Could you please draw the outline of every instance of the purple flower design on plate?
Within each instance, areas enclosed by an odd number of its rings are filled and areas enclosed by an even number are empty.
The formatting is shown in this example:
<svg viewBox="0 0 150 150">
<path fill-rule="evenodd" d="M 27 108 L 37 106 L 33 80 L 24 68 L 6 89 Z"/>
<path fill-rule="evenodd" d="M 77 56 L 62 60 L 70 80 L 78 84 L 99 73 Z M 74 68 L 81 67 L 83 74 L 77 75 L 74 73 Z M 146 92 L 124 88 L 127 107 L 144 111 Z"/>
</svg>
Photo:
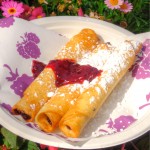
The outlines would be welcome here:
<svg viewBox="0 0 150 150">
<path fill-rule="evenodd" d="M 26 125 L 31 128 L 33 128 L 37 130 L 39 130 L 38 125 L 34 123 L 30 122 L 29 122 L 24 125 Z"/>
<path fill-rule="evenodd" d="M 8 104 L 4 103 L 0 103 L 0 106 L 5 109 L 10 113 L 11 113 L 12 107 Z"/>
<path fill-rule="evenodd" d="M 10 28 L 8 27 L 12 26 L 15 21 L 16 20 L 12 17 L 7 17 L 9 18 L 4 18 L 0 19 L 0 27 L 4 28 L 5 27 Z"/>
<path fill-rule="evenodd" d="M 33 78 L 33 77 L 26 75 L 28 74 L 23 74 L 20 76 L 19 77 L 18 71 L 16 68 L 15 73 L 12 71 L 10 67 L 6 64 L 4 64 L 4 68 L 5 66 L 10 72 L 11 77 L 10 75 L 10 77 L 6 77 L 6 79 L 11 82 L 12 82 L 12 85 L 9 87 L 14 90 L 15 94 L 20 95 L 18 96 L 22 97 L 24 91 L 34 79 Z"/>
<path fill-rule="evenodd" d="M 149 103 L 150 99 L 150 94 L 149 92 L 146 96 L 147 103 L 146 103 L 138 108 L 140 109 L 140 110 L 146 107 L 146 106 L 150 106 L 150 101 Z"/>
<path fill-rule="evenodd" d="M 22 57 L 26 59 L 33 58 L 38 59 L 36 58 L 40 57 L 41 53 L 39 48 L 37 44 L 41 41 L 40 40 L 36 34 L 31 32 L 29 33 L 25 32 L 27 33 L 23 34 L 25 35 L 20 37 L 24 40 L 23 41 L 19 43 L 18 41 L 16 45 L 17 49 L 17 50 Z"/>
<path fill-rule="evenodd" d="M 113 121 L 110 117 L 109 121 L 105 124 L 108 124 L 108 128 L 116 129 L 118 133 L 119 132 L 122 131 L 132 124 L 132 123 L 136 121 L 136 120 L 133 116 L 127 115 L 129 116 L 122 115 L 120 116 Z"/>
<path fill-rule="evenodd" d="M 143 44 L 142 53 L 141 51 L 140 55 L 137 56 L 137 59 L 134 65 L 131 70 L 132 72 L 132 76 L 136 78 L 137 79 L 143 79 L 150 78 L 150 39 L 147 39 Z"/>
</svg>

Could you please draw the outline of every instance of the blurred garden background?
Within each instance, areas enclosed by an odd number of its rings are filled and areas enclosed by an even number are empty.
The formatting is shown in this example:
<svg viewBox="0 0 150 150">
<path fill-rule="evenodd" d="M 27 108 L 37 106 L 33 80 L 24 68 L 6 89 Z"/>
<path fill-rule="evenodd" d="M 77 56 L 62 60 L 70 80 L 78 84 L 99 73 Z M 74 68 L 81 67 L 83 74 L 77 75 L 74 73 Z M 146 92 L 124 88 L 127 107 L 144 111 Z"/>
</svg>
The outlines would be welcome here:
<svg viewBox="0 0 150 150">
<path fill-rule="evenodd" d="M 31 20 L 40 18 L 44 17 L 55 16 L 80 16 L 89 17 L 106 21 L 116 24 L 134 33 L 140 33 L 149 31 L 149 27 L 150 20 L 149 13 L 150 1 L 148 0 L 14 0 L 16 1 L 10 0 L 0 0 L 1 9 L 0 10 L 0 18 L 6 17 L 13 16 L 19 17 L 27 20 Z"/>
</svg>

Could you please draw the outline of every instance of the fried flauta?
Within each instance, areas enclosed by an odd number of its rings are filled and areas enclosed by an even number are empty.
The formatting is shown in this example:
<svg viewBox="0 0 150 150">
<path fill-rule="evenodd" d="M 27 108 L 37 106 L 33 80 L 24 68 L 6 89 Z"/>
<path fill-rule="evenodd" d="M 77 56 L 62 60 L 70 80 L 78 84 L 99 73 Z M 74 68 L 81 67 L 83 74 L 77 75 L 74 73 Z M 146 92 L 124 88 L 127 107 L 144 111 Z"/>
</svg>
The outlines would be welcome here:
<svg viewBox="0 0 150 150">
<path fill-rule="evenodd" d="M 29 86 L 25 91 L 23 94 L 23 97 L 14 105 L 12 109 L 12 113 L 17 115 L 19 114 L 27 121 L 34 121 L 36 115 L 41 108 L 50 98 L 51 97 L 47 94 L 51 92 L 54 93 L 57 88 L 56 83 L 56 76 L 54 72 L 51 67 L 46 67 L 40 74 Z M 55 58 L 56 59 L 71 59 L 69 58 L 76 60 L 80 58 L 84 54 L 89 51 L 92 51 L 97 45 L 100 41 L 99 37 L 96 34 L 93 30 L 89 29 L 82 29 L 80 33 L 71 38 L 69 42 L 59 51 Z"/>
<path fill-rule="evenodd" d="M 59 124 L 59 127 L 62 132 L 68 137 L 76 138 L 79 137 L 83 129 L 89 121 L 90 119 L 94 117 L 100 108 L 117 84 L 125 74 L 132 65 L 135 59 L 136 53 L 138 53 L 141 48 L 141 47 L 140 43 L 134 44 L 131 43 L 126 41 L 122 44 L 121 44 L 119 48 L 114 50 L 113 51 L 107 60 L 103 67 L 101 76 L 96 77 L 90 84 L 89 88 L 84 91 L 78 98 L 76 102 L 67 112 L 62 118 Z"/>
</svg>

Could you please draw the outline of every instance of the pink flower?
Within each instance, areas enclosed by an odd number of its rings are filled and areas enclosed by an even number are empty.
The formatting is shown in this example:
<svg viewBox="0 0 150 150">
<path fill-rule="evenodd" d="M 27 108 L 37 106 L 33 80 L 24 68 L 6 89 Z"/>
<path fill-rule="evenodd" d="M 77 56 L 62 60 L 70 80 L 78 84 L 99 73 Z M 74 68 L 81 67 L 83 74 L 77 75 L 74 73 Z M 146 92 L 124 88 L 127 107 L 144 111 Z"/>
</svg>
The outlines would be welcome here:
<svg viewBox="0 0 150 150">
<path fill-rule="evenodd" d="M 24 11 L 23 12 L 22 14 L 21 12 L 20 18 L 22 18 L 28 20 L 31 15 L 32 11 L 32 8 L 25 4 L 23 4 Z"/>
<path fill-rule="evenodd" d="M 36 19 L 39 18 L 45 17 L 47 15 L 43 12 L 43 8 L 41 7 L 36 7 L 38 8 L 34 8 L 29 19 L 30 20 Z"/>
<path fill-rule="evenodd" d="M 50 150 L 58 150 L 58 148 L 53 146 L 49 146 L 42 144 L 40 144 L 40 149 L 43 150 L 47 149 Z"/>
<path fill-rule="evenodd" d="M 133 5 L 127 1 L 125 1 L 120 7 L 120 11 L 121 11 L 125 13 L 131 12 L 133 8 Z"/>
<path fill-rule="evenodd" d="M 58 150 L 58 148 L 57 147 L 49 146 L 48 145 L 48 150 Z"/>
<path fill-rule="evenodd" d="M 41 144 L 40 143 L 40 148 L 41 150 L 45 150 L 47 147 L 47 145 Z"/>
<path fill-rule="evenodd" d="M 120 5 L 122 5 L 124 1 L 122 0 L 105 0 L 104 2 L 107 6 L 109 8 L 113 10 L 114 9 L 119 9 L 120 7 Z"/>
<path fill-rule="evenodd" d="M 82 8 L 79 8 L 78 11 L 78 16 L 84 16 L 84 14 Z"/>
<path fill-rule="evenodd" d="M 12 0 L 5 0 L 7 1 L 3 1 L 2 4 L 1 9 L 3 12 L 3 16 L 8 17 L 13 16 L 17 17 L 24 11 L 23 6 L 23 4 L 21 3 L 16 2 Z"/>
</svg>

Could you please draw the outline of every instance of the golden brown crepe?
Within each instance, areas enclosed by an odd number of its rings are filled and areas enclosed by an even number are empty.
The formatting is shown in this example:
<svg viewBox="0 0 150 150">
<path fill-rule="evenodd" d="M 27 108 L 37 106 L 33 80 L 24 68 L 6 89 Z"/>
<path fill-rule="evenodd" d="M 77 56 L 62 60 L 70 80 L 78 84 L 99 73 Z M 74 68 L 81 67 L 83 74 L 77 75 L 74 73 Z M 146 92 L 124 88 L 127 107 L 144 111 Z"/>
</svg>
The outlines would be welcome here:
<svg viewBox="0 0 150 150">
<path fill-rule="evenodd" d="M 55 81 L 55 76 L 52 70 L 48 68 L 45 68 L 40 74 L 29 86 L 25 91 L 23 97 L 13 106 L 12 110 L 13 114 L 19 114 L 27 121 L 34 121 L 34 118 L 37 113 L 44 104 L 44 103 L 48 101 L 49 97 L 47 95 L 48 92 L 53 92 L 56 90 Z"/>
<path fill-rule="evenodd" d="M 76 60 L 76 61 L 85 55 L 85 53 L 90 52 L 92 52 L 97 46 L 99 44 L 102 42 L 98 35 L 96 34 L 94 30 L 86 28 L 84 29 L 82 29 L 81 32 L 80 32 L 76 35 L 72 37 L 68 43 L 64 46 L 62 50 L 60 50 L 55 58 L 58 59 L 66 59 L 64 58 L 71 59 Z"/>
<path fill-rule="evenodd" d="M 79 83 L 65 85 L 57 88 L 57 89 L 52 97 L 41 109 L 38 113 L 35 118 L 35 122 L 37 123 L 40 128 L 46 132 L 51 132 L 55 130 L 59 123 L 59 122 L 64 115 L 68 110 L 75 103 L 77 98 L 82 94 L 86 87 L 87 89 L 90 82 L 86 80 L 81 84 Z M 108 44 L 99 44 L 94 50 L 89 52 L 88 54 L 89 56 L 87 57 L 92 57 L 92 54 L 94 54 L 98 52 L 98 50 L 102 51 L 107 48 L 109 52 L 109 49 L 107 45 Z M 85 61 L 87 60 L 88 62 L 88 58 L 85 57 Z M 84 56 L 80 59 L 84 60 Z M 103 59 L 104 64 L 106 60 Z M 85 71 L 87 72 L 87 68 Z M 107 53 L 110 54 L 110 52 Z M 90 74 L 87 75 L 90 76 Z M 68 75 L 69 77 L 69 74 Z"/>
<path fill-rule="evenodd" d="M 82 65 L 87 64 L 97 68 L 98 70 L 102 70 L 102 73 L 89 82 L 85 81 L 82 83 L 75 83 L 64 85 L 57 87 L 55 83 L 56 83 L 56 75 L 54 70 L 50 67 L 46 67 L 41 73 L 26 90 L 21 100 L 13 106 L 13 114 L 21 114 L 25 120 L 30 121 L 34 121 L 39 125 L 40 129 L 46 132 L 51 132 L 59 126 L 60 130 L 68 137 L 76 138 L 79 137 L 83 129 L 87 124 L 96 114 L 109 95 L 121 79 L 132 65 L 137 54 L 141 48 L 141 43 L 135 43 L 130 41 L 126 41 L 120 45 L 120 47 L 115 48 L 101 42 L 101 41 L 94 31 L 90 29 L 82 29 L 81 32 L 71 38 L 69 42 L 60 50 L 54 60 L 73 60 Z"/>
<path fill-rule="evenodd" d="M 102 74 L 98 77 L 94 79 L 94 80 L 89 87 L 89 88 L 84 91 L 78 98 L 74 106 L 72 106 L 62 118 L 59 124 L 59 127 L 62 132 L 68 137 L 76 138 L 79 137 L 83 129 L 89 121 L 90 119 L 94 117 L 106 99 L 121 79 L 132 65 L 135 59 L 136 53 L 138 53 L 141 48 L 141 45 L 139 44 L 133 47 L 131 43 L 127 42 L 126 42 L 120 46 L 119 49 L 113 51 L 113 52 L 108 59 L 104 65 Z"/>
<path fill-rule="evenodd" d="M 70 106 L 74 104 L 76 100 L 80 93 L 79 88 L 74 89 L 76 90 L 71 91 L 73 85 L 64 85 L 66 86 L 62 86 L 57 89 L 54 95 L 40 110 L 36 116 L 35 118 L 35 122 L 37 123 L 40 128 L 46 132 L 50 132 L 54 131 L 54 129 L 58 126 L 59 122 L 62 117 L 67 111 L 70 107 Z"/>
<path fill-rule="evenodd" d="M 24 93 L 22 98 L 13 106 L 12 111 L 13 114 L 19 114 L 27 121 L 34 121 L 35 116 L 41 108 L 50 98 L 48 95 L 48 93 L 54 93 L 57 88 L 55 84 L 55 75 L 52 69 L 50 68 L 45 68 L 41 73 L 30 85 L 26 90 Z M 96 47 L 99 42 L 100 44 L 100 40 L 98 36 L 93 30 L 89 29 L 82 29 L 81 32 L 71 38 L 69 42 L 59 51 L 55 58 L 56 59 L 72 59 L 76 60 L 82 57 L 86 52 L 91 51 Z"/>
</svg>

